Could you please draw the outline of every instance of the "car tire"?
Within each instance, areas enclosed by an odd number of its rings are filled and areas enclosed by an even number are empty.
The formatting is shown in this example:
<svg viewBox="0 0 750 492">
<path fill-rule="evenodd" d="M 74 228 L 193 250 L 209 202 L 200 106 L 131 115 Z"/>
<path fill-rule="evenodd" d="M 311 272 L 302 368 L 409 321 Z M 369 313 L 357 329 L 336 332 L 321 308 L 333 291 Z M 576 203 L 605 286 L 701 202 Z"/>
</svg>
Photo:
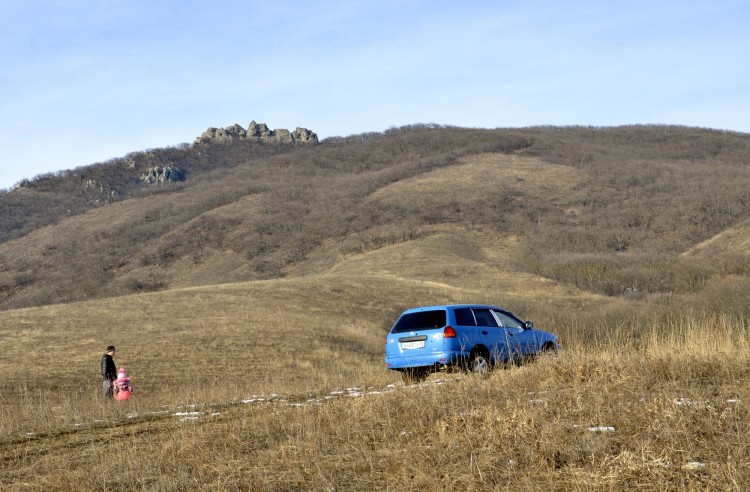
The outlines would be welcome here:
<svg viewBox="0 0 750 492">
<path fill-rule="evenodd" d="M 473 373 L 478 375 L 484 377 L 488 376 L 490 369 L 490 362 L 489 355 L 485 351 L 481 350 L 476 350 L 471 353 L 469 363 L 469 370 Z"/>
<path fill-rule="evenodd" d="M 557 355 L 558 351 L 557 347 L 552 343 L 551 342 L 547 342 L 541 349 L 539 353 L 540 356 L 546 357 L 553 356 Z"/>
<path fill-rule="evenodd" d="M 429 374 L 429 369 L 421 367 L 416 368 L 407 368 L 401 372 L 403 382 L 408 385 L 423 382 L 427 378 Z"/>
</svg>

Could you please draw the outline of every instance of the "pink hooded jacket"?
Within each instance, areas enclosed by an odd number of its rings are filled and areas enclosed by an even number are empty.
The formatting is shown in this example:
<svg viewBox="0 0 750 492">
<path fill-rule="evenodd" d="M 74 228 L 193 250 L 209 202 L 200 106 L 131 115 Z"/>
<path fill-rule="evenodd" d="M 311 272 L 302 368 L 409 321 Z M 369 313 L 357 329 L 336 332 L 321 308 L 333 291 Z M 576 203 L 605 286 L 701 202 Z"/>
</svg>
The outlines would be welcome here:
<svg viewBox="0 0 750 492">
<path fill-rule="evenodd" d="M 131 381 L 123 367 L 118 372 L 118 378 L 114 381 L 113 386 L 113 395 L 116 400 L 127 400 L 131 397 L 133 393 L 133 389 Z"/>
</svg>

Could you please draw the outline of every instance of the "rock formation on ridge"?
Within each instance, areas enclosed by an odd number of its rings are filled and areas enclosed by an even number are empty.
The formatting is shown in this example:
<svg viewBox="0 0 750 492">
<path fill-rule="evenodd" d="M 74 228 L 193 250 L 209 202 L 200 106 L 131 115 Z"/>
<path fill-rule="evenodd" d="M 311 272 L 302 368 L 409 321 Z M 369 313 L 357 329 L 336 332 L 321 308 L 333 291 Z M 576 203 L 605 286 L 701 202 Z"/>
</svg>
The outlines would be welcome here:
<svg viewBox="0 0 750 492">
<path fill-rule="evenodd" d="M 210 127 L 200 136 L 195 139 L 194 144 L 210 143 L 217 142 L 229 142 L 237 140 L 248 140 L 269 143 L 307 143 L 318 144 L 318 138 L 315 133 L 305 128 L 298 127 L 292 132 L 285 129 L 270 130 L 265 123 L 257 123 L 252 120 L 246 129 L 237 124 L 223 128 Z"/>
</svg>

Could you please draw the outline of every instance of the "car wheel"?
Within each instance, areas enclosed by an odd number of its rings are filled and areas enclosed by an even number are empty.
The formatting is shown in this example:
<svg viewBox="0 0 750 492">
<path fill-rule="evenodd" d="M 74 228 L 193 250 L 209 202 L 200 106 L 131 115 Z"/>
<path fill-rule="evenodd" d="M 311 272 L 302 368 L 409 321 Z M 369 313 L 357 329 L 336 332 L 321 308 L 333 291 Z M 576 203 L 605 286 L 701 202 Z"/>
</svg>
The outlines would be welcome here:
<svg viewBox="0 0 750 492">
<path fill-rule="evenodd" d="M 427 378 L 429 374 L 429 370 L 427 368 L 419 367 L 417 368 L 407 368 L 401 372 L 403 382 L 406 384 L 413 384 L 423 382 Z"/>
<path fill-rule="evenodd" d="M 543 357 L 548 356 L 552 356 L 557 355 L 558 351 L 556 346 L 552 343 L 548 342 L 540 349 L 539 355 Z"/>
<path fill-rule="evenodd" d="M 488 354 L 481 350 L 477 350 L 471 354 L 469 368 L 472 373 L 477 374 L 481 376 L 488 376 L 490 369 L 490 362 Z"/>
</svg>

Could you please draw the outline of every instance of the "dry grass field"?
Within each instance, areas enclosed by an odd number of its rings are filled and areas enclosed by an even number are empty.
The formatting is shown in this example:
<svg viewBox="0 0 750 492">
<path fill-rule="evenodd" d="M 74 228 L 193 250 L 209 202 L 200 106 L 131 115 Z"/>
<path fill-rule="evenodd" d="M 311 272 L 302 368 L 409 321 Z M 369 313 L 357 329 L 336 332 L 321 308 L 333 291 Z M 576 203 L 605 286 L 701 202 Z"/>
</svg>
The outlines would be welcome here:
<svg viewBox="0 0 750 492">
<path fill-rule="evenodd" d="M 0 312 L 2 399 L 0 406 L 1 484 L 8 490 L 73 489 L 142 490 L 483 490 L 680 489 L 745 490 L 750 484 L 749 372 L 750 344 L 748 321 L 676 313 L 667 324 L 649 323 L 635 336 L 592 342 L 584 336 L 585 326 L 548 325 L 564 312 L 588 311 L 583 320 L 603 320 L 608 334 L 629 323 L 627 309 L 645 309 L 644 304 L 596 297 L 528 276 L 506 296 L 512 273 L 497 267 L 480 268 L 481 252 L 470 242 L 460 248 L 438 235 L 433 243 L 424 239 L 349 258 L 327 272 L 295 278 L 180 289 L 79 303 Z M 492 291 L 512 304 L 536 305 L 536 322 L 559 333 L 566 349 L 560 356 L 524 366 L 495 370 L 487 380 L 456 374 L 433 376 L 422 385 L 406 387 L 382 365 L 384 334 L 402 307 L 427 303 L 493 300 Z M 104 344 L 118 346 L 117 363 L 129 369 L 138 393 L 131 402 L 100 402 L 98 364 Z M 471 273 L 452 283 L 460 269 Z"/>
<path fill-rule="evenodd" d="M 627 128 L 616 131 L 535 129 L 513 135 L 511 148 L 500 150 L 496 133 L 456 130 L 455 143 L 437 139 L 438 132 L 396 132 L 359 143 L 339 142 L 294 154 L 274 153 L 265 160 L 196 178 L 197 184 L 122 200 L 41 222 L 0 245 L 0 490 L 746 490 L 750 489 L 750 267 L 748 216 L 750 174 L 744 137 L 689 130 Z M 431 375 L 424 384 L 407 386 L 383 365 L 385 334 L 406 307 L 451 302 L 485 302 L 502 305 L 561 337 L 563 353 L 524 365 L 495 369 L 487 379 L 458 373 Z M 137 394 L 127 403 L 101 400 L 99 361 L 107 344 L 117 345 L 117 365 L 128 369 Z M 698 178 L 706 189 L 724 192 L 695 195 Z"/>
</svg>

